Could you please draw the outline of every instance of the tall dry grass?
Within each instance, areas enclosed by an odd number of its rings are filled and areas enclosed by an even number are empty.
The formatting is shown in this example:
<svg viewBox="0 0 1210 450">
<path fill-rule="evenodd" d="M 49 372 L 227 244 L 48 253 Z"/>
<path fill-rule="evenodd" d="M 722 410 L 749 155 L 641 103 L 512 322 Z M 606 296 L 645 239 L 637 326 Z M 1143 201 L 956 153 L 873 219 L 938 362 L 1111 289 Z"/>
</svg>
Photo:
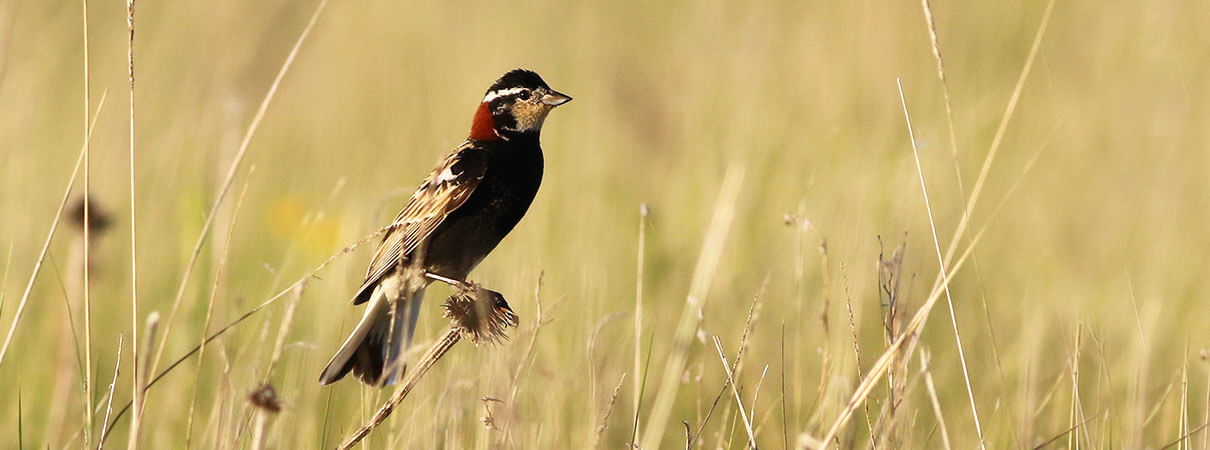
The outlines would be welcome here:
<svg viewBox="0 0 1210 450">
<path fill-rule="evenodd" d="M 126 444 L 149 448 L 332 447 L 371 419 L 391 394 L 346 382 L 321 388 L 314 377 L 361 312 L 347 303 L 377 234 L 431 166 L 463 137 L 477 97 L 492 79 L 513 66 L 530 67 L 577 100 L 553 113 L 544 132 L 547 176 L 532 211 L 472 277 L 506 296 L 522 321 L 507 344 L 450 350 L 362 441 L 368 448 L 552 448 L 640 444 L 643 448 L 838 447 L 1199 447 L 1210 440 L 1210 368 L 1204 360 L 1210 327 L 1200 289 L 1208 256 L 1210 75 L 1203 57 L 1210 7 L 1174 2 L 893 3 L 591 4 L 543 2 L 524 5 L 373 2 L 353 5 L 275 1 L 254 3 L 139 2 L 136 16 L 111 4 L 0 3 L 0 246 L 9 248 L 0 295 L 0 378 L 0 428 L 14 445 L 52 448 Z M 84 193 L 126 230 L 97 241 L 58 225 L 66 206 Z M 435 285 L 410 360 L 442 335 L 439 301 L 451 292 Z M 129 87 L 131 108 L 103 109 L 91 92 Z M 78 122 L 81 108 L 89 118 L 80 150 Z M 162 316 L 153 340 L 146 320 Z"/>
</svg>

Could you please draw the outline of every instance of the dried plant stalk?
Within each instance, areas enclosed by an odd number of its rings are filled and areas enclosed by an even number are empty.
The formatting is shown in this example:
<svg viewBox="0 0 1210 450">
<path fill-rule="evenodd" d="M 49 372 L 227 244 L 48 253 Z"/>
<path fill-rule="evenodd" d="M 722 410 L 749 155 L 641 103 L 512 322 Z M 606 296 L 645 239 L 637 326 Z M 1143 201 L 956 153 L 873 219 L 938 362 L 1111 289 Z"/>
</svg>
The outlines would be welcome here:
<svg viewBox="0 0 1210 450">
<path fill-rule="evenodd" d="M 338 448 L 342 449 L 350 449 L 367 436 L 373 428 L 382 423 L 406 397 L 428 370 L 460 340 L 464 337 L 469 339 L 477 345 L 481 343 L 498 343 L 508 339 L 504 328 L 517 326 L 518 320 L 502 295 L 473 283 L 467 283 L 457 292 L 449 297 L 444 304 L 445 311 L 443 317 L 450 319 L 450 326 L 424 355 L 416 366 L 407 376 L 404 383 L 396 392 L 389 401 L 374 414 L 369 421 L 348 437 Z"/>
<path fill-rule="evenodd" d="M 266 444 L 269 421 L 273 415 L 281 411 L 282 407 L 281 401 L 278 397 L 275 389 L 270 384 L 265 384 L 260 387 L 249 394 L 247 400 L 256 409 L 255 422 L 251 444 L 252 449 L 257 450 L 265 448 Z"/>
</svg>

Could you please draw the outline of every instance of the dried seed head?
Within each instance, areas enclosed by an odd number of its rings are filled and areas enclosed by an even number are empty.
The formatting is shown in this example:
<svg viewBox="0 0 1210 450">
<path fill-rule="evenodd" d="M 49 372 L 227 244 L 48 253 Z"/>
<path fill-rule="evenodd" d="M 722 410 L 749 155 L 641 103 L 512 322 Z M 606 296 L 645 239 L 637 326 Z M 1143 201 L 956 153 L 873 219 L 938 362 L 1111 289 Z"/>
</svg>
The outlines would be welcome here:
<svg viewBox="0 0 1210 450">
<path fill-rule="evenodd" d="M 95 201 L 90 198 L 88 202 L 88 222 L 91 232 L 96 233 L 105 231 L 111 223 L 111 219 L 110 214 Z M 72 224 L 81 229 L 83 228 L 84 224 L 85 203 L 83 198 L 77 198 L 72 203 L 68 210 L 64 213 L 65 217 L 69 219 Z"/>
<path fill-rule="evenodd" d="M 451 319 L 451 326 L 460 330 L 464 336 L 477 345 L 484 342 L 494 344 L 507 340 L 506 327 L 517 327 L 518 319 L 500 293 L 482 287 L 472 282 L 467 287 L 456 292 L 446 300 L 444 317 Z"/>
<path fill-rule="evenodd" d="M 248 394 L 248 401 L 255 407 L 269 412 L 276 413 L 281 411 L 281 403 L 277 395 L 275 389 L 270 385 L 266 384 Z"/>
</svg>

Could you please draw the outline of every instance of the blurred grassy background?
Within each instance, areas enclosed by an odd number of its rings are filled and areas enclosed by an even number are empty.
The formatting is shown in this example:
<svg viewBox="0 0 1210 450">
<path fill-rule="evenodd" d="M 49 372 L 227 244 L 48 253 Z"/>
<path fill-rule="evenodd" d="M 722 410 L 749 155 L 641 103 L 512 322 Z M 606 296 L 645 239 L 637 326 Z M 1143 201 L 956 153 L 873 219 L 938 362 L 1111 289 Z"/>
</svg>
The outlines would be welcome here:
<svg viewBox="0 0 1210 450">
<path fill-rule="evenodd" d="M 329 4 L 267 112 L 195 270 L 163 356 L 169 362 L 199 342 L 211 289 L 220 270 L 212 330 L 280 291 L 337 250 L 389 221 L 425 173 L 466 135 L 472 111 L 490 81 L 512 67 L 529 67 L 576 100 L 552 114 L 543 136 L 547 167 L 543 188 L 526 218 L 472 277 L 506 295 L 523 321 L 510 343 L 498 348 L 460 346 L 441 362 L 370 442 L 373 448 L 568 448 L 592 444 L 619 377 L 627 376 L 600 441 L 613 449 L 630 443 L 633 417 L 633 321 L 639 204 L 649 204 L 642 345 L 653 352 L 639 419 L 643 431 L 723 176 L 730 166 L 745 169 L 736 215 L 702 317 L 662 447 L 683 446 L 685 420 L 696 430 L 726 378 L 708 337 L 717 335 L 734 358 L 753 296 L 766 285 L 738 381 L 747 405 L 768 366 L 754 409 L 758 443 L 773 448 L 825 432 L 872 361 L 885 349 L 877 284 L 878 235 L 890 248 L 905 243 L 903 300 L 913 313 L 927 294 L 938 268 L 895 80 L 903 79 L 941 242 L 948 243 L 965 205 L 955 173 L 942 94 L 921 8 L 917 2 L 746 2 L 701 4 L 540 2 L 370 2 Z M 1059 1 L 972 223 L 989 230 L 951 288 L 984 437 L 991 447 L 1034 446 L 1083 421 L 1077 437 L 1088 446 L 1168 444 L 1210 419 L 1207 364 L 1197 353 L 1210 344 L 1210 316 L 1202 287 L 1210 257 L 1210 52 L 1210 5 L 1196 1 Z M 139 2 L 137 13 L 136 171 L 140 314 L 169 310 L 194 242 L 252 115 L 317 3 L 271 0 L 256 2 Z M 0 4 L 0 247 L 3 265 L 1 322 L 7 332 L 84 137 L 80 2 L 6 2 Z M 80 446 L 83 424 L 82 305 L 77 287 L 79 231 L 64 224 L 54 241 L 0 373 L 0 432 L 29 446 Z M 101 400 L 112 377 L 119 333 L 128 338 L 114 406 L 130 399 L 130 305 L 125 4 L 90 1 L 91 102 L 109 91 L 92 140 L 92 194 L 114 223 L 93 245 L 94 398 Z M 280 363 L 269 376 L 285 405 L 268 430 L 273 448 L 332 446 L 376 408 L 382 396 L 351 381 L 321 388 L 315 377 L 362 311 L 347 302 L 370 256 L 365 248 L 341 259 L 306 285 Z M 1047 4 L 1031 2 L 937 2 L 933 5 L 953 101 L 958 164 L 968 196 Z M 149 391 L 142 443 L 155 448 L 204 447 L 248 446 L 249 407 L 244 397 L 264 379 L 288 300 L 282 300 L 209 345 L 199 373 L 191 359 Z M 953 443 L 968 448 L 978 441 L 947 312 L 939 304 L 921 338 Z M 896 411 L 898 445 L 936 449 L 942 438 L 914 359 L 906 399 Z M 702 434 L 706 446 L 742 447 L 747 437 L 728 391 Z M 841 447 L 864 446 L 887 398 L 884 382 L 839 436 Z M 417 334 L 421 349 L 445 327 L 437 306 L 447 290 L 431 291 Z M 813 231 L 784 225 L 787 212 L 811 220 Z M 539 277 L 544 324 L 534 337 Z M 996 217 L 989 214 L 1017 180 L 1021 183 Z M 110 443 L 125 443 L 128 415 Z M 248 196 L 238 212 L 234 202 L 245 182 Z M 1023 174 L 1028 158 L 1041 151 L 1035 167 Z"/>
</svg>

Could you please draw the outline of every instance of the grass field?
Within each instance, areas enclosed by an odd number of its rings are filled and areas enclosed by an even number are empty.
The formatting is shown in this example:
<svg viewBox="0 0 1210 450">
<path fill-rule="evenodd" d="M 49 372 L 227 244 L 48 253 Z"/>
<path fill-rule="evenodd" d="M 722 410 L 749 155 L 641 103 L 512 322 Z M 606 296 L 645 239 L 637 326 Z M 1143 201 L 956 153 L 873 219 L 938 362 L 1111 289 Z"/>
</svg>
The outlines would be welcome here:
<svg viewBox="0 0 1210 450">
<path fill-rule="evenodd" d="M 338 2 L 294 1 L 139 1 L 135 14 L 133 110 L 129 77 L 127 7 L 123 2 L 0 1 L 0 338 L 0 439 L 5 447 L 92 447 L 139 387 L 219 329 L 269 301 L 142 392 L 143 413 L 121 415 L 104 445 L 155 448 L 335 448 L 393 393 L 347 381 L 320 387 L 317 374 L 362 313 L 348 302 L 372 253 L 372 243 L 342 255 L 341 250 L 388 223 L 424 175 L 464 137 L 484 88 L 511 67 L 529 67 L 576 100 L 553 112 L 544 129 L 546 176 L 536 201 L 521 224 L 471 276 L 507 297 L 522 321 L 503 346 L 459 344 L 426 374 L 399 408 L 362 442 L 368 448 L 678 448 L 807 447 L 860 448 L 1030 448 L 1041 445 L 1087 448 L 1210 448 L 1210 297 L 1203 291 L 1210 259 L 1210 4 L 1178 1 L 932 2 L 936 42 L 920 2 L 581 3 L 577 2 Z M 439 307 L 449 288 L 432 287 L 410 359 L 414 361 L 447 328 Z M 91 231 L 86 272 L 82 229 L 70 214 L 86 187 L 109 226 Z M 261 410 L 247 400 L 263 383 L 274 387 L 281 411 Z M 85 173 L 72 174 L 94 114 Z"/>
</svg>

